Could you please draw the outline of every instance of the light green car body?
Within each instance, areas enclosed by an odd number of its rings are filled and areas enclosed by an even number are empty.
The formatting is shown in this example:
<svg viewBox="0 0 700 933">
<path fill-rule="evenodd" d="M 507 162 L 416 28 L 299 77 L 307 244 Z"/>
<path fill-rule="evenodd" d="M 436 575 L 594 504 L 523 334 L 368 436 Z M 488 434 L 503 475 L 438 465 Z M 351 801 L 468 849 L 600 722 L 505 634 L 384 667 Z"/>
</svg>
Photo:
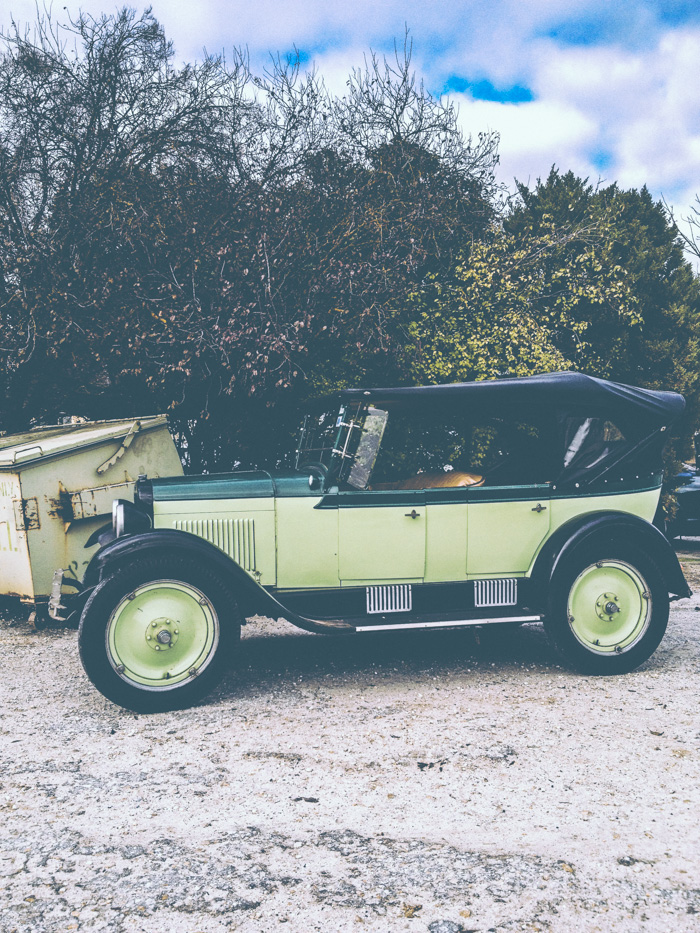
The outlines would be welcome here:
<svg viewBox="0 0 700 933">
<path fill-rule="evenodd" d="M 580 515 L 605 511 L 633 515 L 651 523 L 660 497 L 660 476 L 652 486 L 634 492 L 558 497 L 550 485 L 476 488 L 463 492 L 464 502 L 454 502 L 455 490 L 432 490 L 429 498 L 420 491 L 404 491 L 395 497 L 403 504 L 387 505 L 387 492 L 332 493 L 317 497 L 289 495 L 207 499 L 197 498 L 197 486 L 186 479 L 168 486 L 158 485 L 153 506 L 154 528 L 185 531 L 207 540 L 223 551 L 262 586 L 280 589 L 347 587 L 454 582 L 480 579 L 529 577 L 542 544 L 560 527 Z M 348 496 L 365 499 L 360 506 L 342 507 Z M 246 475 L 230 476 L 231 490 L 236 489 Z M 168 499 L 156 498 L 162 489 L 168 489 Z M 373 506 L 373 498 L 384 502 Z M 325 501 L 330 507 L 318 508 Z"/>
</svg>

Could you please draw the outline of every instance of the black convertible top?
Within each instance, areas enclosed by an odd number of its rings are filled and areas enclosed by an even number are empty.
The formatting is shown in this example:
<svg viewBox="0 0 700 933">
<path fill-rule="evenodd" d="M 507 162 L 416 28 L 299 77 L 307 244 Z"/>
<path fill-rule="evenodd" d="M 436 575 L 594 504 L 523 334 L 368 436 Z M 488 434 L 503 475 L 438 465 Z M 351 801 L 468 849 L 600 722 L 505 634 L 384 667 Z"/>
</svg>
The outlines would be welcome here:
<svg viewBox="0 0 700 933">
<path fill-rule="evenodd" d="M 379 407 L 459 408 L 463 411 L 468 407 L 486 414 L 549 414 L 560 417 L 568 414 L 607 417 L 639 435 L 648 434 L 675 421 L 684 410 L 685 402 L 681 395 L 674 392 L 643 389 L 609 381 L 577 372 L 566 371 L 533 376 L 425 386 L 344 390 L 334 397 L 344 402 L 367 400 Z"/>
</svg>

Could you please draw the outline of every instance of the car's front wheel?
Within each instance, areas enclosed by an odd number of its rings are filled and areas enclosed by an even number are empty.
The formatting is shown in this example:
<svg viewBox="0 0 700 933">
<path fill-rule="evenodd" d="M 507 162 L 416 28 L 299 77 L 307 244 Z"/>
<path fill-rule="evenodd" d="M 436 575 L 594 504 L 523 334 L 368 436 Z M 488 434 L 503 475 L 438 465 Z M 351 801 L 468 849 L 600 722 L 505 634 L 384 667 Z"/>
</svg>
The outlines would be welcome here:
<svg viewBox="0 0 700 933">
<path fill-rule="evenodd" d="M 89 679 L 104 696 L 123 707 L 139 712 L 160 712 L 189 706 L 198 701 L 218 683 L 239 637 L 241 621 L 234 598 L 220 578 L 203 564 L 178 557 L 155 557 L 121 567 L 103 580 L 91 595 L 82 613 L 79 632 L 80 657 Z"/>
<path fill-rule="evenodd" d="M 618 674 L 634 670 L 651 656 L 658 646 L 666 630 L 669 611 L 669 595 L 661 574 L 652 560 L 646 555 L 633 549 L 602 553 L 589 549 L 555 573 L 544 623 L 547 634 L 566 661 L 579 671 L 589 674 Z"/>
</svg>

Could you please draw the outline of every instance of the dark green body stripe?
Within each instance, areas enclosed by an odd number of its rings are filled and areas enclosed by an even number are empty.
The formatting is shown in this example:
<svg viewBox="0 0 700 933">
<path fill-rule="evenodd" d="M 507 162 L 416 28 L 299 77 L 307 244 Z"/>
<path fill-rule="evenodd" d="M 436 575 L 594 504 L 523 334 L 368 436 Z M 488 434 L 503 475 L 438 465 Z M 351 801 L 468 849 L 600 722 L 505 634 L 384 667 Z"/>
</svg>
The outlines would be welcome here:
<svg viewBox="0 0 700 933">
<path fill-rule="evenodd" d="M 556 485 L 543 484 L 516 486 L 433 488 L 413 490 L 354 490 L 326 493 L 314 508 L 321 509 L 390 507 L 413 507 L 418 504 L 425 505 L 496 503 L 500 502 L 587 498 L 645 492 L 660 488 L 662 477 L 657 475 L 640 477 L 637 481 L 603 481 L 593 487 L 579 488 L 565 487 L 560 491 Z M 180 477 L 153 481 L 154 501 L 198 501 L 243 498 L 318 498 L 320 492 L 309 489 L 308 476 L 291 473 L 275 475 L 258 471 L 246 473 L 197 477 Z"/>
<path fill-rule="evenodd" d="M 391 490 L 344 492 L 326 494 L 314 508 L 320 509 L 392 507 L 411 507 L 418 503 L 422 505 L 499 503 L 504 502 L 595 498 L 625 494 L 641 493 L 659 489 L 661 485 L 661 475 L 640 478 L 640 483 L 620 482 L 609 482 L 595 488 L 559 490 L 555 487 L 548 485 L 505 487 L 460 487 L 451 489 Z"/>
</svg>

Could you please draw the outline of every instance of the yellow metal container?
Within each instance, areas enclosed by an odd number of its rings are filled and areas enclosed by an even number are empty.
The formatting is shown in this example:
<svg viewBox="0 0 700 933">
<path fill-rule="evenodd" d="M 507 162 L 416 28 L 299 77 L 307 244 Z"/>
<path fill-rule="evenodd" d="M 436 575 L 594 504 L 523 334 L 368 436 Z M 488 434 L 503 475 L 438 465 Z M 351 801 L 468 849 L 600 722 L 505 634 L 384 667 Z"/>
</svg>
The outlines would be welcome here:
<svg viewBox="0 0 700 933">
<path fill-rule="evenodd" d="M 168 428 L 166 415 L 139 418 L 41 427 L 22 434 L 0 437 L 0 595 L 18 596 L 26 602 L 42 601 L 50 595 L 55 567 L 66 568 L 66 576 L 81 579 L 94 548 L 86 550 L 84 546 L 91 533 L 108 519 L 114 498 L 132 499 L 136 479 L 140 473 L 150 477 L 182 475 L 182 465 Z"/>
</svg>

